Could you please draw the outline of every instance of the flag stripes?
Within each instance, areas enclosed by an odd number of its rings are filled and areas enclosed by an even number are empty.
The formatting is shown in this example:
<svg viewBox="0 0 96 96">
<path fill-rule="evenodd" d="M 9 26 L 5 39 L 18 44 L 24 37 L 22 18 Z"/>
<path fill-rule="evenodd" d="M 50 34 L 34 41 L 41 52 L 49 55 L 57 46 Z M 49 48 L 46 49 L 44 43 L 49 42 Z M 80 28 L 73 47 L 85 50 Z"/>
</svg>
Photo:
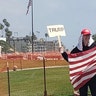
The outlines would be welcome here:
<svg viewBox="0 0 96 96">
<path fill-rule="evenodd" d="M 69 54 L 69 62 L 70 64 L 69 63 L 70 76 L 70 80 L 75 90 L 76 89 L 77 90 L 89 81 L 96 73 L 96 47 L 94 48 L 93 48 L 87 51 L 77 53 L 73 54 Z"/>
</svg>

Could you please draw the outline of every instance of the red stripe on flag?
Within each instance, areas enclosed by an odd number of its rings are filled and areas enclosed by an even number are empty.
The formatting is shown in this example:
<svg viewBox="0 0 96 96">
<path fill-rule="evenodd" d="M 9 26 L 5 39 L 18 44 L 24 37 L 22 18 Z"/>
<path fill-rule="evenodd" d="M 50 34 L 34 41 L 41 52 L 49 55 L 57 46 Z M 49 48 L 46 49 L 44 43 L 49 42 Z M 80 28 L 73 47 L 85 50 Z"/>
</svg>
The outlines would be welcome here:
<svg viewBox="0 0 96 96">
<path fill-rule="evenodd" d="M 94 51 L 95 49 L 96 51 L 96 47 L 92 48 L 92 49 L 85 51 L 72 54 L 69 54 L 68 58 L 69 57 L 70 58 L 74 56 L 77 57 L 84 56 L 82 55 L 87 54 Z"/>
<path fill-rule="evenodd" d="M 75 90 L 77 90 L 88 82 L 96 73 L 96 69 L 95 69 L 91 71 L 81 75 L 80 77 L 75 80 L 72 84 Z M 83 76 L 84 78 L 86 75 L 87 78 L 83 80 L 82 80 Z M 78 80 L 79 82 L 81 79 L 81 82 L 78 84 Z M 74 84 L 76 84 L 77 82 L 77 85 Z M 88 77 L 89 76 L 91 77 Z"/>
<path fill-rule="evenodd" d="M 85 61 L 91 58 L 96 58 L 94 57 L 96 54 L 95 54 L 91 55 L 91 56 L 84 59 L 83 57 L 82 60 L 80 60 L 73 62 L 70 61 L 70 64 L 77 64 L 77 63 Z"/>
<path fill-rule="evenodd" d="M 87 65 L 90 65 L 90 63 L 95 63 L 96 61 L 92 61 L 94 62 L 90 62 L 85 64 L 81 66 L 78 66 L 74 68 L 70 68 L 70 72 L 70 76 L 74 76 L 76 74 L 81 74 L 81 72 L 84 70 L 80 70 L 80 72 L 79 71 L 74 73 L 71 73 L 71 72 L 75 70 L 86 66 L 87 68 Z"/>
<path fill-rule="evenodd" d="M 93 48 L 87 51 L 77 53 L 73 54 L 69 54 L 69 62 L 70 64 L 69 63 L 70 76 L 70 80 L 75 90 L 76 89 L 77 90 L 89 81 L 96 73 L 96 47 L 94 48 Z"/>
</svg>

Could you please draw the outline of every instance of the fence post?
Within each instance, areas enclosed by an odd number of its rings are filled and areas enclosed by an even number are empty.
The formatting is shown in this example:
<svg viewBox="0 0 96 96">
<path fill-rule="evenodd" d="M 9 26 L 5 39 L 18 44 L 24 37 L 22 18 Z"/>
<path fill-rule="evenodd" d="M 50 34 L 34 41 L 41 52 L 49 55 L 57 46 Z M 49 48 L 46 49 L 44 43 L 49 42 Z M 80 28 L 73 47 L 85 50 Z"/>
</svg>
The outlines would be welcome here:
<svg viewBox="0 0 96 96">
<path fill-rule="evenodd" d="M 9 96 L 10 96 L 10 82 L 9 71 L 9 66 L 7 61 L 7 72 L 8 84 L 8 92 Z"/>
<path fill-rule="evenodd" d="M 21 69 L 22 71 L 22 61 L 20 57 L 20 61 Z"/>
<path fill-rule="evenodd" d="M 46 83 L 46 76 L 45 63 L 45 58 L 43 56 L 43 62 L 44 74 L 44 96 L 47 96 Z"/>
</svg>

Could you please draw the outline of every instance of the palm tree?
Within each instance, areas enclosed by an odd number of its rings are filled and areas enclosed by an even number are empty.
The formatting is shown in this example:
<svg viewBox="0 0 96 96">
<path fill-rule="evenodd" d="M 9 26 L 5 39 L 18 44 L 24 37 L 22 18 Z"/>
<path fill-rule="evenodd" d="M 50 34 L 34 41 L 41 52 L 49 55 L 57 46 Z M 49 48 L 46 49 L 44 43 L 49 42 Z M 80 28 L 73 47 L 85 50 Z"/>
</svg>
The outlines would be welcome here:
<svg viewBox="0 0 96 96">
<path fill-rule="evenodd" d="M 8 43 L 9 45 L 10 43 L 10 38 L 12 35 L 12 31 L 8 31 L 10 30 L 6 31 L 6 39 Z"/>
<path fill-rule="evenodd" d="M 47 37 L 49 37 L 48 33 L 45 33 L 46 41 L 47 39 Z"/>
<path fill-rule="evenodd" d="M 5 53 L 11 51 L 9 50 L 10 48 L 10 38 L 12 35 L 12 31 L 9 30 L 10 25 L 9 22 L 8 23 L 6 19 L 3 19 L 3 23 L 5 24 L 1 24 L 0 22 L 0 31 L 1 29 L 3 33 L 4 30 L 6 38 L 6 42 L 2 40 L 0 40 L 0 46 L 2 46 L 2 51 L 5 52 Z M 2 36 L 3 38 L 3 34 L 2 32 Z M 5 27 L 5 28 L 4 29 L 4 27 Z"/>
<path fill-rule="evenodd" d="M 0 30 L 2 30 L 2 33 L 1 37 L 3 37 L 3 31 L 4 25 L 0 23 Z"/>
<path fill-rule="evenodd" d="M 7 23 L 7 19 L 3 19 L 3 22 L 6 27 L 5 30 L 5 34 L 7 42 L 10 44 L 10 38 L 12 35 L 12 31 L 9 31 L 10 24 L 9 23 L 8 21 Z"/>
<path fill-rule="evenodd" d="M 5 27 L 10 27 L 10 25 L 8 21 L 7 23 L 7 19 L 3 19 L 3 23 L 7 26 Z"/>
</svg>

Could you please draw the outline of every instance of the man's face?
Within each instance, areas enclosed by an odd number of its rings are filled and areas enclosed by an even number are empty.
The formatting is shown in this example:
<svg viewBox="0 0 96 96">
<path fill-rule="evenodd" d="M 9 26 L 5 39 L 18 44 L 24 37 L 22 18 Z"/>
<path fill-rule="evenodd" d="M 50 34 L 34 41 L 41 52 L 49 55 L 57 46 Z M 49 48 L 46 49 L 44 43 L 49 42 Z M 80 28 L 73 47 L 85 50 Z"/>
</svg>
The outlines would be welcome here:
<svg viewBox="0 0 96 96">
<path fill-rule="evenodd" d="M 89 41 L 90 37 L 90 35 L 83 35 L 83 42 L 85 46 L 88 46 Z"/>
</svg>

